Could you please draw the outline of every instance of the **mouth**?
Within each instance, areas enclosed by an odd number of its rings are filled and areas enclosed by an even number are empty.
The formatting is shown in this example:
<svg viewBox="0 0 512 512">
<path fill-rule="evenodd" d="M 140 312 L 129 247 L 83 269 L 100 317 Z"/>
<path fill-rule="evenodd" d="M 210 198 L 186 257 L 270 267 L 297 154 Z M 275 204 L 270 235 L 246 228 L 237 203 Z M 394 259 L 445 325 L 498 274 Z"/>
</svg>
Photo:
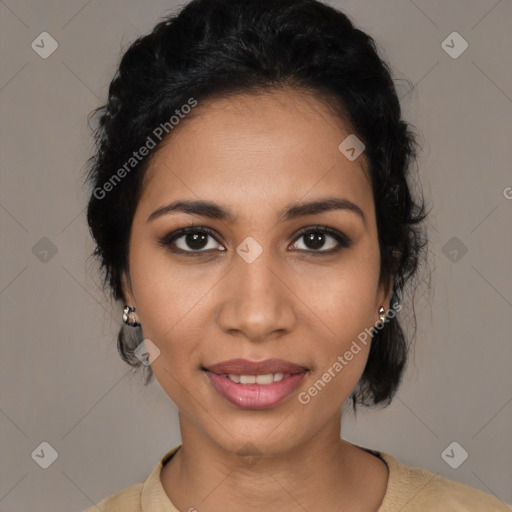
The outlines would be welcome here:
<svg viewBox="0 0 512 512">
<path fill-rule="evenodd" d="M 269 359 L 257 362 L 241 359 L 233 359 L 202 368 L 208 377 L 214 389 L 231 404 L 243 409 L 263 409 L 270 408 L 280 403 L 293 393 L 302 382 L 309 371 L 308 368 L 286 361 L 278 359 Z"/>
</svg>

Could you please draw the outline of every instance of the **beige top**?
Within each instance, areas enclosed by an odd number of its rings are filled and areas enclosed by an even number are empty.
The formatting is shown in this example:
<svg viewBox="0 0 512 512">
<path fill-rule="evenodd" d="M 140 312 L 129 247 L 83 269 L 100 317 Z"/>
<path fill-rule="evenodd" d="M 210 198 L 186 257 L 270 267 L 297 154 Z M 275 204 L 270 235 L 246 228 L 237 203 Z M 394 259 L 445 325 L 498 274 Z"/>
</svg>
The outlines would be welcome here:
<svg viewBox="0 0 512 512">
<path fill-rule="evenodd" d="M 445 478 L 423 469 L 407 467 L 392 456 L 383 452 L 379 452 L 359 447 L 379 457 L 388 465 L 389 474 L 386 492 L 378 512 L 512 512 L 512 507 L 492 496 L 481 491 Z M 165 454 L 144 482 L 137 483 L 107 498 L 83 512 L 123 512 L 189 512 L 177 510 L 165 492 L 160 479 L 160 471 L 181 446 L 177 446 Z"/>
</svg>

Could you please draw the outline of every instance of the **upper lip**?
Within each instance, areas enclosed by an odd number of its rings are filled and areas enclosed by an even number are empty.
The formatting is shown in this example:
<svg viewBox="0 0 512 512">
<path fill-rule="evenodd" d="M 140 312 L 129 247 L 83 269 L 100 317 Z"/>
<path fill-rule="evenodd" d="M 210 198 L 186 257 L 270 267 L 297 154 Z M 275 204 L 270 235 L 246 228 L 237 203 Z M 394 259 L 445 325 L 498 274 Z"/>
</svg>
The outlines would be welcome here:
<svg viewBox="0 0 512 512">
<path fill-rule="evenodd" d="M 244 359 L 234 359 L 217 363 L 206 367 L 206 370 L 216 374 L 249 375 L 257 375 L 281 373 L 286 374 L 295 374 L 307 371 L 306 367 L 287 361 L 273 358 L 260 361 L 252 361 Z"/>
</svg>

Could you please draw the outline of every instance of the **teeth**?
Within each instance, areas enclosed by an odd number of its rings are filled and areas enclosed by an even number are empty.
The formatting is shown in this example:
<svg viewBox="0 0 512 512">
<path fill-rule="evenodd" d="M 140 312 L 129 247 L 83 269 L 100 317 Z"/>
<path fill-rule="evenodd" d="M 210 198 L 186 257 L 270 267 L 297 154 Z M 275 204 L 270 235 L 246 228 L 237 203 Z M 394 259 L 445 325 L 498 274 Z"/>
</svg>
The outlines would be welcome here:
<svg viewBox="0 0 512 512">
<path fill-rule="evenodd" d="M 256 376 L 256 383 L 259 384 L 263 385 L 270 384 L 273 382 L 273 374 L 262 374 L 264 375 L 260 375 Z"/>
<path fill-rule="evenodd" d="M 236 383 L 247 384 L 252 384 L 267 385 L 282 380 L 286 376 L 282 373 L 276 373 L 274 374 L 250 375 L 238 375 L 232 374 L 226 375 L 229 379 Z"/>
</svg>

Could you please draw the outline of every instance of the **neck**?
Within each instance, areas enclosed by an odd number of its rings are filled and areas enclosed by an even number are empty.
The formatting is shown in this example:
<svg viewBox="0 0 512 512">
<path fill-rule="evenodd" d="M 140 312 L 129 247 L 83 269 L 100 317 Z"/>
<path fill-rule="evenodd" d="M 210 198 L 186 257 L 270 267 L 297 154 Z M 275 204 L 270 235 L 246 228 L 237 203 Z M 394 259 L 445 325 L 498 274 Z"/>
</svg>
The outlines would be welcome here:
<svg viewBox="0 0 512 512">
<path fill-rule="evenodd" d="M 387 478 L 387 468 L 384 463 L 372 455 L 340 439 L 341 411 L 315 436 L 292 450 L 278 454 L 252 453 L 253 457 L 244 457 L 225 450 L 196 428 L 180 415 L 180 424 L 182 435 L 182 447 L 163 469 L 161 475 L 162 486 L 173 503 L 180 511 L 223 512 L 239 511 L 242 502 L 244 511 L 250 512 L 263 510 L 270 512 L 316 510 L 332 511 L 347 510 L 377 510 L 385 493 Z"/>
</svg>

